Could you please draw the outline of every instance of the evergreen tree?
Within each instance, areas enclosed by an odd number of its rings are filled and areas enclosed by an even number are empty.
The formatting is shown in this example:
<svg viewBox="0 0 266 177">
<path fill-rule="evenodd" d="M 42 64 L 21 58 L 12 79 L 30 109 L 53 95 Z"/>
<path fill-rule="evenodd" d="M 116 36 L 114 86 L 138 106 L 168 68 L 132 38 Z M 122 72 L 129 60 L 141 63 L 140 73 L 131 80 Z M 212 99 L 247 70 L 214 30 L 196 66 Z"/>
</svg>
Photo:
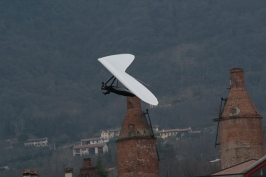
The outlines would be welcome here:
<svg viewBox="0 0 266 177">
<path fill-rule="evenodd" d="M 102 162 L 102 158 L 98 153 L 96 165 L 97 172 L 97 176 L 100 177 L 107 177 L 108 176 L 108 172 L 107 169 L 104 168 Z"/>
</svg>

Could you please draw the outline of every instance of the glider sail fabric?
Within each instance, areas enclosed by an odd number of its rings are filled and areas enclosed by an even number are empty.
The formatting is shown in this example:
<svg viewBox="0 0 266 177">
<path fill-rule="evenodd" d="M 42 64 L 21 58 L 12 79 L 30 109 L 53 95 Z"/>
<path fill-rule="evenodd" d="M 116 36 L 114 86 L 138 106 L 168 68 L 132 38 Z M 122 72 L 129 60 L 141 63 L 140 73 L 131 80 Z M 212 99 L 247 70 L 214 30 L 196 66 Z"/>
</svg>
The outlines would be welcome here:
<svg viewBox="0 0 266 177">
<path fill-rule="evenodd" d="M 123 85 L 138 97 L 143 101 L 149 104 L 154 105 L 158 105 L 158 101 L 156 97 L 144 86 L 134 78 L 125 72 L 125 71 L 128 67 L 133 61 L 135 57 L 133 56 L 135 55 L 127 54 L 117 54 L 119 55 L 114 55 L 101 58 L 97 60 L 104 65 Z"/>
</svg>

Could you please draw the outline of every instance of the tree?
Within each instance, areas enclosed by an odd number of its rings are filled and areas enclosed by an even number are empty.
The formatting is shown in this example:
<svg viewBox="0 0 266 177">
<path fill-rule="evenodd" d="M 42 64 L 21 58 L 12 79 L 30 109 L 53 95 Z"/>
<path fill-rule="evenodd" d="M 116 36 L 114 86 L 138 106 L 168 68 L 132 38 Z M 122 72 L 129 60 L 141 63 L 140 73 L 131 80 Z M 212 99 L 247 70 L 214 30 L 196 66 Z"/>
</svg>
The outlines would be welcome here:
<svg viewBox="0 0 266 177">
<path fill-rule="evenodd" d="M 97 176 L 100 177 L 107 177 L 109 172 L 107 172 L 109 171 L 105 169 L 102 164 L 102 158 L 98 153 L 96 165 L 97 172 Z"/>
</svg>

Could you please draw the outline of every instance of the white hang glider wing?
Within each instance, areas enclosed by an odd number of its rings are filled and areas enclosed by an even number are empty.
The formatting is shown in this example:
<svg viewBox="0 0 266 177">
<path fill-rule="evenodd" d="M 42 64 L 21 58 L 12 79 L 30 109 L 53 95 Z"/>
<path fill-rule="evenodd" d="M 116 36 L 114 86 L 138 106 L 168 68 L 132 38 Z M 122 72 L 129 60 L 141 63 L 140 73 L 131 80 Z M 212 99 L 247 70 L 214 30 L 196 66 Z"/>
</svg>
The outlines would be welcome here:
<svg viewBox="0 0 266 177">
<path fill-rule="evenodd" d="M 122 84 L 134 94 L 138 97 L 145 102 L 150 104 L 153 105 L 158 105 L 158 101 L 156 97 L 144 86 L 134 78 L 125 72 L 125 71 L 129 65 L 133 62 L 134 58 L 135 58 L 134 55 L 128 54 L 117 54 L 119 55 L 114 55 L 101 58 L 97 60 L 104 65 Z"/>
</svg>

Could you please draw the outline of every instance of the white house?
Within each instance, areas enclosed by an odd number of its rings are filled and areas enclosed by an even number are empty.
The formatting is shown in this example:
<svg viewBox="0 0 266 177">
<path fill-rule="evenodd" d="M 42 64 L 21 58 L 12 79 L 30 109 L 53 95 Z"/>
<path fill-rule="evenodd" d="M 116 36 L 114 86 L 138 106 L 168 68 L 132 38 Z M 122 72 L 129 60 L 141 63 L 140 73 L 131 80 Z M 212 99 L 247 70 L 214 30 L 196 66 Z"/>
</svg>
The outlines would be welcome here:
<svg viewBox="0 0 266 177">
<path fill-rule="evenodd" d="M 73 156 L 77 156 L 90 155 L 95 155 L 95 154 L 108 152 L 108 145 L 107 147 L 106 143 L 102 143 L 98 144 L 94 144 L 82 145 L 78 145 L 73 147 Z"/>
<path fill-rule="evenodd" d="M 81 145 L 93 144 L 97 144 L 102 143 L 104 142 L 102 138 L 90 138 L 86 139 L 81 139 L 80 142 L 81 140 Z"/>
<path fill-rule="evenodd" d="M 182 139 L 188 137 L 188 135 L 200 135 L 201 133 L 201 131 L 194 131 L 190 128 L 192 127 L 187 127 L 189 128 L 183 128 L 179 129 L 181 128 L 173 129 L 161 130 L 157 131 L 157 136 L 164 139 L 170 136 L 177 136 L 178 139 Z"/>
<path fill-rule="evenodd" d="M 24 170 L 22 171 L 23 177 L 37 177 L 38 175 L 38 171 L 34 170 Z"/>
<path fill-rule="evenodd" d="M 176 136 L 178 133 L 179 132 L 178 129 L 170 129 L 164 130 L 164 129 L 157 132 L 159 137 L 164 139 L 170 136 Z"/>
<path fill-rule="evenodd" d="M 80 144 L 73 147 L 73 156 L 93 155 L 95 154 L 108 152 L 108 146 L 104 142 L 103 138 L 87 138 L 89 139 L 84 139 L 80 140 Z"/>
<path fill-rule="evenodd" d="M 43 147 L 48 146 L 48 138 L 44 137 L 46 138 L 31 139 L 30 139 L 25 142 L 24 143 L 24 147 Z"/>
<path fill-rule="evenodd" d="M 101 138 L 103 138 L 105 140 L 109 140 L 111 138 L 118 137 L 120 132 L 120 129 L 112 129 L 114 130 L 110 130 L 104 131 L 104 129 L 101 133 Z"/>
</svg>

